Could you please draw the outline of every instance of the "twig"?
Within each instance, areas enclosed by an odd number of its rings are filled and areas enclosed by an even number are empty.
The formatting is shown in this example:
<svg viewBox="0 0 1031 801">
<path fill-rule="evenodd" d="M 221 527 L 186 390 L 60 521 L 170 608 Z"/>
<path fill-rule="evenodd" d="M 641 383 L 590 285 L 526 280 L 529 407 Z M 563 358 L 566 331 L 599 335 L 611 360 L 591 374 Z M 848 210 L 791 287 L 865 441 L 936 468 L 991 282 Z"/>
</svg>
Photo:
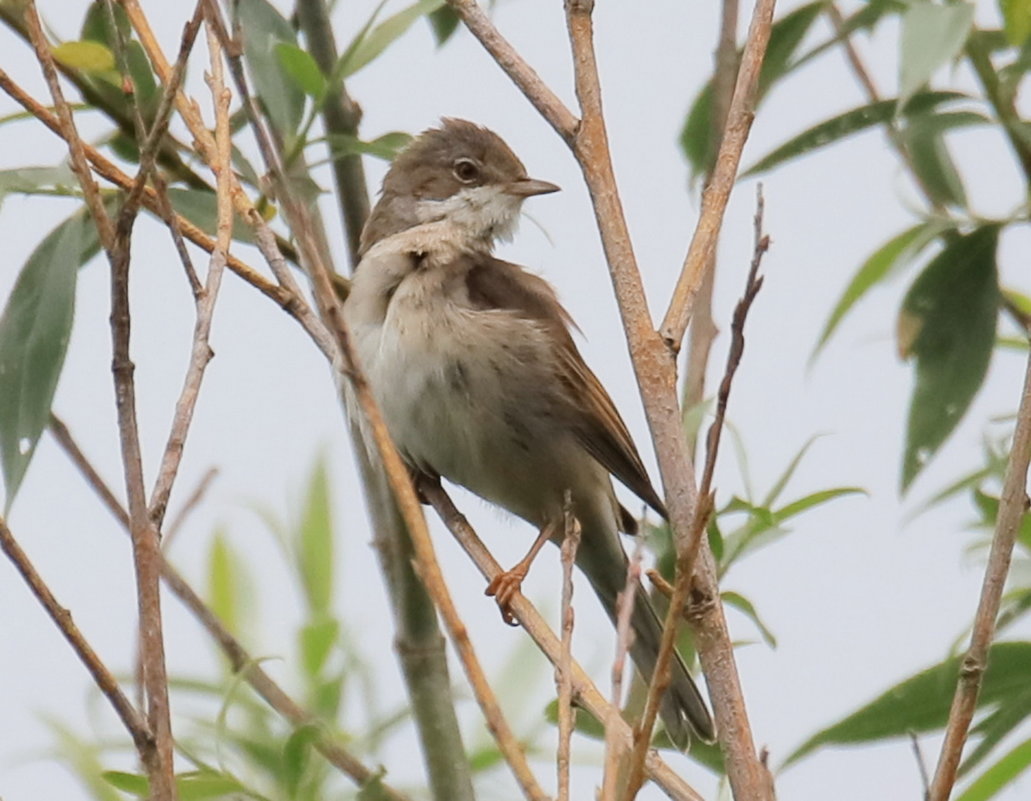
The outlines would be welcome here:
<svg viewBox="0 0 1031 801">
<path fill-rule="evenodd" d="M 63 135 L 69 147 L 72 163 L 97 228 L 100 240 L 111 266 L 111 299 L 112 367 L 120 439 L 131 526 L 148 723 L 156 747 L 142 754 L 154 801 L 175 801 L 177 794 L 174 778 L 174 749 L 171 731 L 160 600 L 160 555 L 157 530 L 148 521 L 135 407 L 134 369 L 129 353 L 130 325 L 128 274 L 132 219 L 119 218 L 119 226 L 113 228 L 86 159 L 84 147 L 75 127 L 70 109 L 61 91 L 53 61 L 33 0 L 29 0 L 25 8 L 26 27 L 50 89 Z"/>
<path fill-rule="evenodd" d="M 318 722 L 318 717 L 303 708 L 275 683 L 260 666 L 258 660 L 247 651 L 224 626 L 211 609 L 162 555 L 161 568 L 165 583 L 187 608 L 222 650 L 235 671 L 239 672 L 247 683 L 282 717 L 298 727 Z M 128 514 L 78 446 L 68 429 L 58 418 L 51 416 L 49 428 L 59 445 L 66 453 L 105 506 L 128 533 L 129 525 Z M 330 763 L 360 786 L 380 777 L 380 772 L 369 768 L 347 750 L 327 727 L 318 727 L 318 737 L 313 745 Z M 379 787 L 390 801 L 410 801 L 406 795 L 382 782 Z"/>
<path fill-rule="evenodd" d="M 227 259 L 227 267 L 272 300 L 300 323 L 302 327 L 324 354 L 332 358 L 333 347 L 324 328 L 301 297 L 288 289 L 271 283 L 251 267 L 233 255 Z M 62 139 L 65 135 L 56 117 L 11 79 L 7 73 L 0 68 L 0 88 Z M 93 148 L 83 142 L 84 152 L 97 173 L 120 188 L 128 191 L 133 186 L 134 180 Z M 175 223 L 186 238 L 209 253 L 215 250 L 215 241 L 196 226 L 180 215 L 175 215 Z M 144 189 L 143 204 L 160 219 L 165 218 L 156 192 L 148 186 Z M 258 241 L 268 250 L 267 240 L 262 240 L 267 227 L 257 231 Z M 276 243 L 274 235 L 268 233 L 273 247 Z"/>
<path fill-rule="evenodd" d="M 572 147 L 580 122 L 521 56 L 499 32 L 476 0 L 448 0 L 448 4 L 452 7 L 468 29 L 509 76 L 524 95 L 567 144 Z"/>
<path fill-rule="evenodd" d="M 1002 595 L 1011 560 L 1015 540 L 1028 507 L 1026 487 L 1031 449 L 1031 357 L 1029 357 L 1009 460 L 1006 469 L 993 538 L 969 646 L 961 665 L 957 685 L 946 728 L 944 741 L 929 792 L 929 801 L 947 801 L 955 782 L 964 746 L 975 710 L 982 679 L 987 666 L 989 648 L 993 639 Z"/>
<path fill-rule="evenodd" d="M 642 557 L 643 537 L 638 537 L 627 567 L 627 581 L 617 599 L 616 648 L 611 674 L 612 686 L 610 701 L 614 709 L 621 709 L 623 704 L 622 684 L 625 671 L 626 658 L 630 648 L 633 635 L 631 621 L 640 579 Z M 616 729 L 609 721 L 605 728 L 605 759 L 601 796 L 601 801 L 615 801 L 620 784 L 620 773 L 626 778 L 625 767 L 626 748 L 621 746 Z"/>
<path fill-rule="evenodd" d="M 230 91 L 224 86 L 221 47 L 211 28 L 206 26 L 211 71 L 207 76 L 215 113 L 215 162 L 212 166 L 216 179 L 217 228 L 216 247 L 210 259 L 205 287 L 196 303 L 196 316 L 189 364 L 181 393 L 176 403 L 171 428 L 150 499 L 148 513 L 158 528 L 162 525 L 167 505 L 178 470 L 206 367 L 213 356 L 209 341 L 214 309 L 232 238 L 233 211 L 231 195 L 231 144 L 229 122 Z M 166 96 L 174 94 L 175 83 L 166 88 Z M 179 72 L 178 67 L 173 72 L 173 81 Z"/>
<path fill-rule="evenodd" d="M 501 573 L 502 569 L 490 553 L 466 519 L 459 511 L 438 482 L 422 482 L 419 488 L 446 526 L 488 582 Z M 573 693 L 579 704 L 604 725 L 614 725 L 624 748 L 630 746 L 632 733 L 619 711 L 608 702 L 574 658 L 571 663 Z M 530 601 L 517 592 L 511 604 L 512 611 L 519 624 L 535 642 L 540 650 L 553 665 L 557 665 L 561 657 L 561 641 L 547 624 Z M 656 752 L 647 755 L 646 769 L 650 778 L 674 801 L 701 801 L 702 797 L 662 760 Z"/>
<path fill-rule="evenodd" d="M 712 300 L 715 281 L 716 253 L 714 249 L 710 264 L 706 266 L 691 318 L 681 397 L 681 410 L 685 415 L 704 401 L 706 378 L 712 345 L 718 332 L 712 313 Z M 717 153 L 721 144 L 738 72 L 737 34 L 739 10 L 738 0 L 722 0 L 720 30 L 715 57 L 715 67 L 712 80 L 712 110 L 709 134 L 710 152 Z M 689 448 L 693 458 L 697 459 L 697 432 L 693 429 L 688 432 Z M 715 163 L 707 167 L 705 184 L 710 182 Z"/>
<path fill-rule="evenodd" d="M 162 544 L 163 550 L 167 551 L 175 538 L 178 534 L 190 513 L 200 504 L 211 484 L 218 475 L 219 471 L 218 467 L 210 467 L 204 474 L 193 491 L 178 510 L 176 514 L 163 529 Z"/>
<path fill-rule="evenodd" d="M 21 575 L 31 590 L 89 672 L 94 682 L 109 701 L 131 737 L 142 761 L 147 761 L 154 748 L 154 742 L 147 724 L 124 694 L 115 678 L 107 668 L 74 623 L 71 613 L 60 605 L 10 531 L 4 519 L 0 516 L 0 547 Z"/>
<path fill-rule="evenodd" d="M 558 743 L 556 759 L 557 763 L 557 801 L 570 801 L 570 750 L 574 721 L 572 669 L 572 639 L 574 624 L 574 611 L 572 605 L 573 589 L 573 570 L 582 532 L 579 522 L 572 514 L 570 493 L 566 491 L 564 503 L 564 533 L 561 549 L 561 559 L 563 574 L 561 601 L 561 652 L 556 668 L 556 681 L 558 688 Z"/>
<path fill-rule="evenodd" d="M 921 780 L 921 785 L 923 789 L 922 798 L 927 799 L 929 794 L 930 778 L 925 760 L 920 745 L 918 734 L 914 731 L 910 731 L 909 735 L 912 749 Z"/>
<path fill-rule="evenodd" d="M 655 669 L 650 684 L 642 721 L 636 732 L 626 799 L 633 799 L 643 780 L 642 766 L 661 701 L 670 681 L 670 669 L 676 636 L 677 620 L 685 607 L 691 587 L 691 581 L 698 552 L 713 509 L 712 482 L 732 383 L 744 350 L 744 326 L 751 306 L 764 281 L 758 273 L 762 258 L 769 246 L 769 237 L 763 233 L 764 202 L 761 184 L 757 187 L 757 200 L 754 221 L 755 245 L 744 292 L 734 311 L 731 327 L 731 341 L 723 377 L 718 391 L 715 415 L 706 437 L 706 457 L 698 493 L 699 498 L 689 540 L 684 547 L 678 547 L 676 579 L 666 618 Z"/>
<path fill-rule="evenodd" d="M 711 178 L 703 193 L 700 217 L 665 317 L 659 330 L 668 347 L 675 352 L 679 349 L 691 315 L 693 303 L 707 266 L 711 263 L 729 196 L 734 186 L 742 152 L 752 124 L 759 77 L 772 25 L 775 0 L 756 0 L 723 138 Z"/>
</svg>

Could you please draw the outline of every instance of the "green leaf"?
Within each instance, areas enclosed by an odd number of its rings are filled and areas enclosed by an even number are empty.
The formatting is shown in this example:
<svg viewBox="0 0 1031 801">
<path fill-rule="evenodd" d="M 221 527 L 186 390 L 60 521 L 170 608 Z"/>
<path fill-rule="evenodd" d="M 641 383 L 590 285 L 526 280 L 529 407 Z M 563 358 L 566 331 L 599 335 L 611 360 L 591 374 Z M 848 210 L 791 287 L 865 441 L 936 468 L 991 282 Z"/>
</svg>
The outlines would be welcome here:
<svg viewBox="0 0 1031 801">
<path fill-rule="evenodd" d="M 976 746 L 967 753 L 959 769 L 959 776 L 968 775 L 972 769 L 982 762 L 1003 739 L 1026 721 L 1031 709 L 1031 691 L 1020 694 L 1014 694 L 1008 697 L 1006 704 L 1000 705 L 976 725 L 972 730 L 972 738 L 980 739 Z"/>
<path fill-rule="evenodd" d="M 70 41 L 59 44 L 52 49 L 53 57 L 64 66 L 88 73 L 98 74 L 109 73 L 115 70 L 116 62 L 112 50 L 103 44 L 95 41 Z"/>
<path fill-rule="evenodd" d="M 230 631 L 239 632 L 239 601 L 240 589 L 238 585 L 235 566 L 237 559 L 226 540 L 225 532 L 220 529 L 213 536 L 208 561 L 208 597 L 210 606 L 216 615 Z"/>
<path fill-rule="evenodd" d="M 391 44 L 405 33 L 416 20 L 443 7 L 445 0 L 417 0 L 419 1 L 398 12 L 374 27 L 364 29 L 345 51 L 334 71 L 334 78 L 342 79 L 354 74 L 379 56 Z"/>
<path fill-rule="evenodd" d="M 891 121 L 899 112 L 899 101 L 890 99 L 866 104 L 830 118 L 802 132 L 761 158 L 742 173 L 742 177 L 750 176 L 765 172 L 785 162 L 837 142 L 854 134 Z M 903 116 L 923 113 L 943 103 L 966 97 L 959 92 L 923 92 L 911 98 L 901 111 Z"/>
<path fill-rule="evenodd" d="M 411 135 L 403 132 L 390 132 L 370 141 L 362 141 L 354 136 L 343 134 L 330 134 L 325 137 L 328 144 L 333 158 L 339 158 L 350 155 L 359 154 L 369 154 L 390 161 L 412 140 Z"/>
<path fill-rule="evenodd" d="M 1031 0 L 998 0 L 1000 9 L 1004 22 L 1004 29 L 1009 43 L 1015 47 L 1022 47 L 1031 36 Z"/>
<path fill-rule="evenodd" d="M 296 46 L 296 35 L 290 23 L 266 0 L 240 0 L 234 4 L 236 19 L 240 25 L 243 37 L 243 54 L 257 94 L 263 104 L 267 116 L 279 133 L 286 138 L 296 133 L 303 116 L 305 97 L 295 82 L 283 68 L 277 53 L 277 45 L 284 43 Z"/>
<path fill-rule="evenodd" d="M 955 801 L 985 801 L 994 797 L 1031 766 L 1031 738 L 1013 748 L 1003 757 L 988 769 L 977 779 L 969 785 Z"/>
<path fill-rule="evenodd" d="M 912 118 L 900 133 L 911 157 L 912 168 L 920 178 L 922 185 L 935 203 L 965 209 L 967 204 L 964 186 L 946 145 L 943 133 L 949 122 L 956 121 L 952 115 L 921 115 Z M 969 120 L 964 113 L 959 119 Z"/>
<path fill-rule="evenodd" d="M 174 210 L 195 225 L 211 236 L 215 236 L 217 231 L 217 199 L 215 194 L 209 190 L 176 187 L 168 189 L 168 196 Z M 237 241 L 252 244 L 256 241 L 251 227 L 245 223 L 234 213 L 232 236 Z"/>
<path fill-rule="evenodd" d="M 831 313 L 813 353 L 813 359 L 817 355 L 837 328 L 843 318 L 866 292 L 889 275 L 895 266 L 909 261 L 922 251 L 942 231 L 941 222 L 924 222 L 898 234 L 883 245 L 866 260 L 855 274 Z"/>
<path fill-rule="evenodd" d="M 933 259 L 913 283 L 903 301 L 898 323 L 899 352 L 905 358 L 912 356 L 916 358 L 916 381 L 909 412 L 901 482 L 904 491 L 957 425 L 983 381 L 993 349 L 1000 297 L 997 280 L 996 253 L 999 225 L 984 225 L 967 235 L 954 237 L 940 254 Z"/>
<path fill-rule="evenodd" d="M 80 194 L 77 180 L 68 163 L 53 166 L 33 166 L 0 170 L 0 204 L 10 194 L 66 194 L 71 196 Z"/>
<path fill-rule="evenodd" d="M 776 637 L 760 618 L 752 602 L 739 593 L 728 591 L 722 591 L 721 597 L 725 604 L 737 609 L 750 619 L 759 630 L 762 637 L 769 647 L 775 649 L 777 645 Z"/>
<path fill-rule="evenodd" d="M 326 618 L 318 621 L 305 624 L 300 631 L 300 646 L 303 669 L 308 677 L 314 679 L 320 674 L 330 653 L 338 640 L 340 632 L 340 622 L 334 618 Z"/>
<path fill-rule="evenodd" d="M 180 801 L 204 801 L 208 799 L 219 798 L 234 793 L 247 793 L 247 788 L 236 779 L 230 775 L 207 770 L 176 774 L 176 783 Z"/>
<path fill-rule="evenodd" d="M 868 495 L 866 491 L 859 487 L 838 487 L 811 493 L 777 510 L 775 514 L 777 523 L 780 524 L 785 522 L 807 510 L 829 502 L 838 498 L 853 495 Z"/>
<path fill-rule="evenodd" d="M 362 786 L 357 795 L 356 801 L 389 801 L 391 796 L 387 792 L 382 780 L 383 773 L 381 772 L 371 778 Z"/>
<path fill-rule="evenodd" d="M 927 732 L 942 728 L 947 720 L 962 657 L 954 656 L 896 685 L 865 706 L 838 722 L 812 736 L 787 758 L 785 767 L 825 745 L 861 743 L 908 736 L 913 732 Z M 980 709 L 1005 704 L 1016 694 L 1025 694 L 1031 685 L 1031 673 L 1026 669 L 1031 662 L 1031 642 L 995 643 L 990 650 L 988 664 L 977 703 Z"/>
<path fill-rule="evenodd" d="M 938 68 L 958 55 L 966 41 L 973 23 L 974 4 L 955 2 L 940 5 L 932 2 L 915 2 L 907 9 L 902 18 L 900 47 L 899 108 L 904 107 L 907 101 L 922 87 L 927 83 Z"/>
<path fill-rule="evenodd" d="M 452 7 L 448 6 L 444 6 L 432 12 L 428 16 L 429 21 L 438 47 L 443 46 L 452 36 L 460 23 L 460 19 Z"/>
<path fill-rule="evenodd" d="M 106 771 L 102 774 L 102 778 L 112 786 L 120 790 L 142 797 L 149 795 L 149 782 L 147 776 L 118 771 Z"/>
<path fill-rule="evenodd" d="M 304 93 L 317 100 L 321 99 L 326 89 L 326 80 L 314 59 L 308 52 L 293 44 L 283 42 L 275 45 L 275 50 L 283 69 L 295 82 Z"/>
<path fill-rule="evenodd" d="M 823 2 L 818 0 L 794 10 L 773 24 L 765 57 L 760 72 L 757 102 L 757 107 L 772 86 L 792 69 L 792 58 L 811 26 L 823 9 Z M 711 77 L 694 100 L 679 137 L 680 146 L 691 167 L 692 177 L 696 178 L 710 171 L 717 155 L 712 136 L 712 108 L 713 96 Z"/>
<path fill-rule="evenodd" d="M 9 511 L 48 419 L 51 405 L 63 364 L 72 328 L 78 267 L 91 252 L 88 230 L 93 224 L 85 213 L 78 213 L 56 227 L 31 254 L 19 274 L 0 320 L 0 459 L 5 487 L 5 514 Z"/>
<path fill-rule="evenodd" d="M 285 774 L 285 782 L 290 797 L 295 798 L 310 760 L 312 746 L 321 736 L 319 724 L 304 724 L 296 728 L 286 741 L 283 748 L 283 763 Z"/>
<path fill-rule="evenodd" d="M 334 555 L 332 517 L 329 496 L 329 487 L 325 459 L 320 457 L 314 467 L 308 486 L 306 502 L 296 539 L 296 545 L 301 581 L 304 588 L 310 612 L 313 616 L 328 615 L 332 603 L 333 583 L 333 561 Z"/>
</svg>

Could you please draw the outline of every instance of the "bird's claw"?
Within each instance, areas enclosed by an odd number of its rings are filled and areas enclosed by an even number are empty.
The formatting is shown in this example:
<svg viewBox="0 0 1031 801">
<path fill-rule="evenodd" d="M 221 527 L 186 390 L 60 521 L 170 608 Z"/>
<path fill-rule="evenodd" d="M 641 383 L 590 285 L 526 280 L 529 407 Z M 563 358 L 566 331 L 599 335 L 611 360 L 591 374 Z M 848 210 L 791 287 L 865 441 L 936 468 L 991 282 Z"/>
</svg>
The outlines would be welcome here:
<svg viewBox="0 0 1031 801">
<path fill-rule="evenodd" d="M 518 626 L 518 622 L 512 612 L 511 605 L 516 594 L 520 592 L 522 582 L 528 573 L 525 569 L 514 568 L 514 569 L 500 573 L 490 582 L 485 591 L 485 595 L 494 597 L 497 603 L 503 619 L 505 623 L 511 626 Z"/>
</svg>

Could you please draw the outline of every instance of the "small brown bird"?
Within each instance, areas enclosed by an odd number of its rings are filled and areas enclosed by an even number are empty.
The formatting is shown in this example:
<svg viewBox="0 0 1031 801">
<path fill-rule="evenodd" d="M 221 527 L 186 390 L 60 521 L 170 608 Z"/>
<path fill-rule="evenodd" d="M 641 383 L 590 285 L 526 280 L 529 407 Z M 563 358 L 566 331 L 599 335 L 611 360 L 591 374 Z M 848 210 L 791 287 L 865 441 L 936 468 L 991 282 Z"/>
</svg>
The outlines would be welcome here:
<svg viewBox="0 0 1031 801">
<path fill-rule="evenodd" d="M 613 475 L 661 515 L 666 515 L 624 423 L 605 389 L 583 360 L 570 333 L 571 320 L 548 282 L 492 255 L 495 241 L 511 236 L 525 198 L 559 190 L 554 184 L 529 178 L 523 164 L 498 135 L 464 120 L 444 119 L 441 126 L 423 133 L 397 157 L 383 181 L 382 193 L 362 234 L 362 254 L 344 310 L 364 369 L 396 445 L 412 470 L 433 477 L 442 476 L 535 525 L 541 532 L 527 556 L 488 588 L 511 623 L 508 605 L 537 552 L 548 538 L 560 539 L 566 491 L 583 532 L 577 560 L 611 618 L 615 617 L 617 595 L 626 583 L 627 559 L 617 535 L 637 533 L 636 520 L 616 499 L 611 480 Z M 714 739 L 714 723 L 696 686 L 679 656 L 674 660 L 672 681 L 660 710 L 672 740 L 685 748 L 691 731 L 706 742 Z M 645 677 L 652 674 L 661 636 L 661 624 L 642 585 L 637 584 L 630 655 Z"/>
</svg>

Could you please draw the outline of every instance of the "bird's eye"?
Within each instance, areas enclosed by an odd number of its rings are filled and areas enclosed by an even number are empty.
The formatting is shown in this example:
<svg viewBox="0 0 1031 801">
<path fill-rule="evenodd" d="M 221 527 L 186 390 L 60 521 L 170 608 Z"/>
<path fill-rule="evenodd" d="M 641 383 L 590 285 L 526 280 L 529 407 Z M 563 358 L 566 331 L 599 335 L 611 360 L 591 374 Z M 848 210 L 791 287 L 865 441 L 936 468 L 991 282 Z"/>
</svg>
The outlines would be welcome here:
<svg viewBox="0 0 1031 801">
<path fill-rule="evenodd" d="M 453 173 L 457 179 L 463 183 L 470 184 L 478 180 L 480 176 L 480 169 L 476 162 L 467 158 L 460 158 L 454 162 L 453 169 Z"/>
</svg>

